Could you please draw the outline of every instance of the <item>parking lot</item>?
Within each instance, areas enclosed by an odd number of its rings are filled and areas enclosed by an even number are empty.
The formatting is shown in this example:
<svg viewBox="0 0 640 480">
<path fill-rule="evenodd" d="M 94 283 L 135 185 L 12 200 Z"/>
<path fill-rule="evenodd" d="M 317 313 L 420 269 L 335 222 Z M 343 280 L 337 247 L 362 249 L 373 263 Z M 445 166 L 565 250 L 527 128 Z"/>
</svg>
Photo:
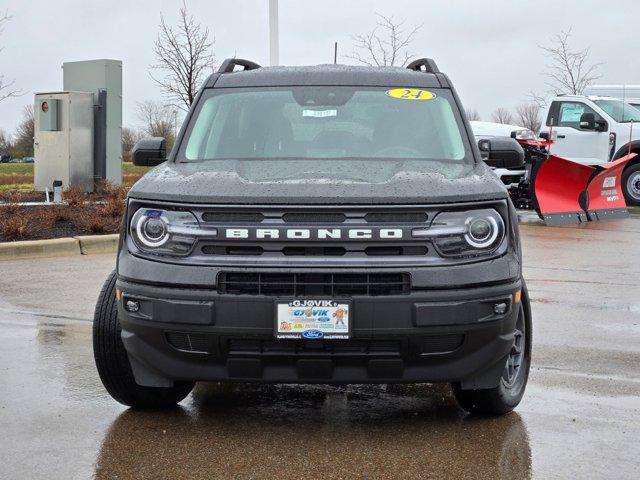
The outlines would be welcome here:
<svg viewBox="0 0 640 480">
<path fill-rule="evenodd" d="M 530 382 L 522 404 L 512 413 L 500 418 L 467 417 L 455 404 L 447 386 L 269 386 L 200 384 L 178 409 L 164 413 L 131 411 L 113 401 L 103 389 L 93 363 L 90 320 L 101 283 L 114 265 L 114 255 L 79 256 L 0 262 L 0 452 L 0 478 L 426 478 L 636 478 L 640 452 L 640 266 L 640 209 L 628 220 L 555 228 L 527 221 L 522 225 L 526 277 L 533 302 L 534 350 Z"/>
</svg>

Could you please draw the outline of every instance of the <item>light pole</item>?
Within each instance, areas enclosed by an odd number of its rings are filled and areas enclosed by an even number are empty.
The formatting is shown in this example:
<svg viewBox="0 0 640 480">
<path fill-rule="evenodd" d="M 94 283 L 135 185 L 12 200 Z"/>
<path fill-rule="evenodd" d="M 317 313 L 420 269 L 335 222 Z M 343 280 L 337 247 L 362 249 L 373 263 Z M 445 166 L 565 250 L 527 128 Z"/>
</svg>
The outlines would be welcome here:
<svg viewBox="0 0 640 480">
<path fill-rule="evenodd" d="M 177 136 L 177 119 L 178 111 L 174 109 L 173 114 L 173 128 L 174 140 Z"/>
<path fill-rule="evenodd" d="M 274 66 L 279 64 L 279 43 L 278 20 L 278 0 L 269 0 L 269 41 L 270 65 Z"/>
<path fill-rule="evenodd" d="M 173 122 L 172 129 L 173 131 L 172 148 L 176 141 L 177 137 L 177 117 L 178 113 L 177 109 L 174 109 L 172 113 L 173 113 Z"/>
</svg>

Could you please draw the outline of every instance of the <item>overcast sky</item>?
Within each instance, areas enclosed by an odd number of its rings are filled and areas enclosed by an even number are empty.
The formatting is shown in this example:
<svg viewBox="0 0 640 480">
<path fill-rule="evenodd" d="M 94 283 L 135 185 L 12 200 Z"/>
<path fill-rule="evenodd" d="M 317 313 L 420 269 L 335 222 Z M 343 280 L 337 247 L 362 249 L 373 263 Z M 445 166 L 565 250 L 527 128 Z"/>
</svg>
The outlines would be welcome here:
<svg viewBox="0 0 640 480">
<path fill-rule="evenodd" d="M 512 108 L 526 100 L 530 91 L 545 92 L 543 72 L 547 61 L 537 45 L 547 44 L 554 33 L 573 26 L 572 43 L 577 47 L 591 46 L 591 60 L 602 62 L 600 83 L 640 84 L 640 63 L 637 59 L 639 4 L 637 0 L 615 1 L 555 1 L 537 0 L 533 2 L 490 0 L 479 1 L 357 0 L 280 0 L 280 60 L 285 66 L 333 62 L 333 41 L 339 41 L 339 62 L 352 63 L 342 56 L 352 51 L 351 34 L 370 30 L 376 24 L 375 12 L 407 20 L 407 25 L 423 24 L 412 46 L 415 55 L 433 57 L 441 69 L 449 74 L 466 108 L 476 108 L 486 120 L 497 106 Z M 0 128 L 12 132 L 19 121 L 23 105 L 33 102 L 33 92 L 62 90 L 62 62 L 103 58 L 123 60 L 124 126 L 139 125 L 135 110 L 136 102 L 163 97 L 149 75 L 149 65 L 154 62 L 153 47 L 161 11 L 171 24 L 178 17 L 179 1 L 121 0 L 0 0 L 0 11 L 6 10 L 13 17 L 0 38 L 0 71 L 26 93 L 21 97 L 0 102 Z M 188 9 L 215 34 L 215 53 L 218 61 L 233 55 L 268 64 L 268 0 L 187 0 Z"/>
</svg>

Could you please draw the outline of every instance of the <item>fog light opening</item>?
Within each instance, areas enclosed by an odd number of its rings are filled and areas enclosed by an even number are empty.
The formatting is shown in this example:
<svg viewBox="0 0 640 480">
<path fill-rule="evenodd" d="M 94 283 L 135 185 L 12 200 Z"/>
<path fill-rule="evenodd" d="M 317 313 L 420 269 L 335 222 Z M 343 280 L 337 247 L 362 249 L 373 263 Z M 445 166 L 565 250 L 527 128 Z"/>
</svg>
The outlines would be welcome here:
<svg viewBox="0 0 640 480">
<path fill-rule="evenodd" d="M 502 315 L 506 313 L 508 309 L 508 306 L 506 302 L 500 302 L 502 303 L 497 303 L 493 305 L 493 310 L 495 314 Z"/>
<path fill-rule="evenodd" d="M 134 300 L 127 300 L 125 303 L 125 310 L 131 313 L 134 313 L 139 311 L 140 307 L 140 305 L 138 301 Z"/>
</svg>

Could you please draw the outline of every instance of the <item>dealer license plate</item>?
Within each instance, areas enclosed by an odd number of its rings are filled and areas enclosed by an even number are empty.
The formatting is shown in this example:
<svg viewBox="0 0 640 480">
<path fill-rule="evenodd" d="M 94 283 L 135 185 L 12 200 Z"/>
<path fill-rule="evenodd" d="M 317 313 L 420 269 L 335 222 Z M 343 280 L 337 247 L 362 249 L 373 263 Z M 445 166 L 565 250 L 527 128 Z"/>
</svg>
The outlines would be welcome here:
<svg viewBox="0 0 640 480">
<path fill-rule="evenodd" d="M 295 300 L 287 302 L 276 302 L 276 317 L 275 334 L 277 338 L 282 339 L 300 338 L 307 339 L 348 339 L 350 335 L 350 303 L 331 300 L 307 300 Z"/>
</svg>

